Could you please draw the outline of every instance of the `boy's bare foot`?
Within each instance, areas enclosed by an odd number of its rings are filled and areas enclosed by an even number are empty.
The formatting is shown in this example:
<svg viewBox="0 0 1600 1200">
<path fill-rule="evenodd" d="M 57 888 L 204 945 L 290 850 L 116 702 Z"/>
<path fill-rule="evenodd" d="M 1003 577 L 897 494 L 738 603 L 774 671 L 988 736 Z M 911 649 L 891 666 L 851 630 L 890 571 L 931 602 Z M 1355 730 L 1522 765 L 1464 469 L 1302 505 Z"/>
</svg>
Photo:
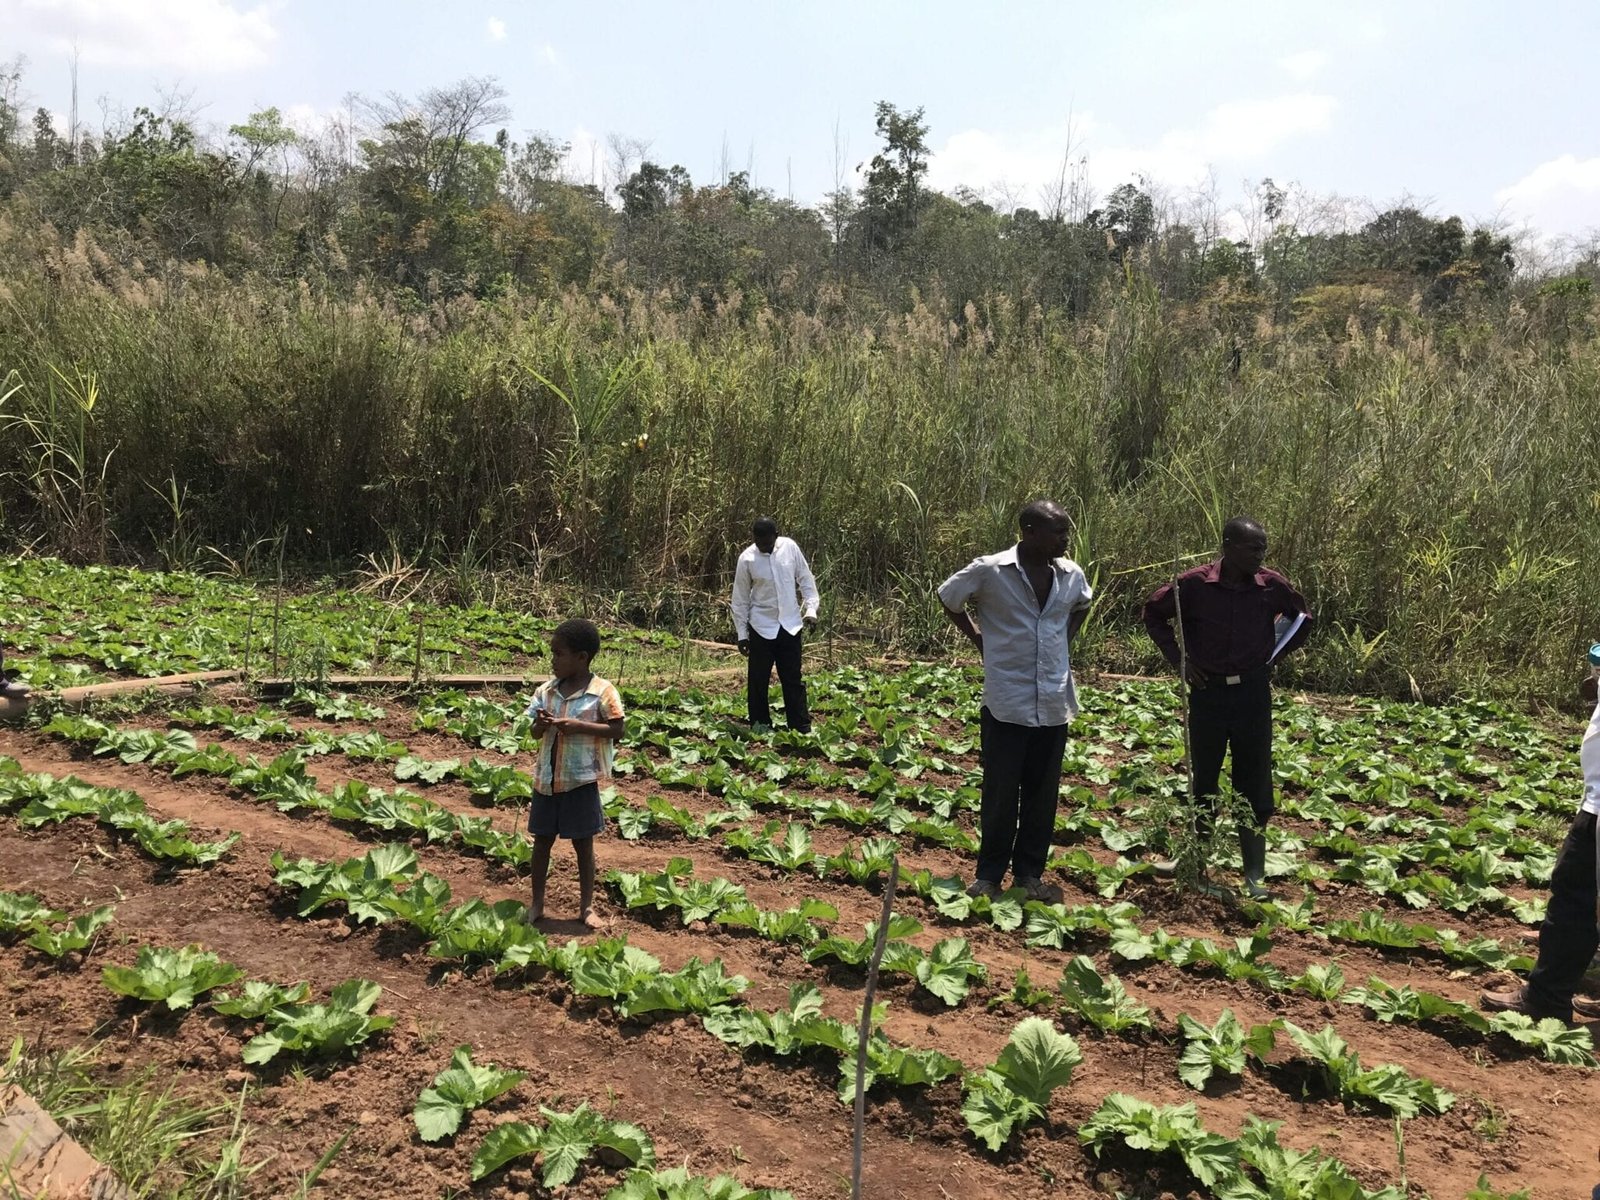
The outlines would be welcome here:
<svg viewBox="0 0 1600 1200">
<path fill-rule="evenodd" d="M 605 922 L 592 907 L 582 910 L 580 918 L 584 925 L 591 929 L 598 930 L 605 928 Z"/>
<path fill-rule="evenodd" d="M 544 910 L 542 905 L 529 905 L 526 914 L 527 924 L 535 924 L 544 918 Z"/>
</svg>

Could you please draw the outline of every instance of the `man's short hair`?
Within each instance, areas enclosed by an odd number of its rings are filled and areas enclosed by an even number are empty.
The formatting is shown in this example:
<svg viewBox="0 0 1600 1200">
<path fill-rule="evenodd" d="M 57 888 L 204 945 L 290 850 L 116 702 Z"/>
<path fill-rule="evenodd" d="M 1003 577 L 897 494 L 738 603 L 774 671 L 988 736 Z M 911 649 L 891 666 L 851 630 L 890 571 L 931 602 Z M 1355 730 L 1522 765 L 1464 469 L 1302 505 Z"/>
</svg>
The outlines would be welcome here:
<svg viewBox="0 0 1600 1200">
<path fill-rule="evenodd" d="M 769 516 L 764 516 L 756 518 L 751 527 L 753 537 L 759 537 L 766 535 L 776 536 L 779 528 L 775 519 Z"/>
<path fill-rule="evenodd" d="M 558 641 L 574 652 L 585 654 L 592 660 L 598 654 L 601 644 L 600 632 L 596 624 L 586 619 L 574 618 L 561 622 L 551 635 L 552 644 Z"/>
<path fill-rule="evenodd" d="M 1030 502 L 1020 510 L 1018 520 L 1020 529 L 1027 530 L 1034 528 L 1040 524 L 1066 516 L 1065 510 L 1055 501 L 1047 499 L 1037 499 Z"/>
<path fill-rule="evenodd" d="M 1228 520 L 1224 526 L 1222 539 L 1224 544 L 1229 544 L 1242 537 L 1255 535 L 1266 536 L 1264 528 L 1255 518 L 1247 516 L 1237 516 Z"/>
</svg>

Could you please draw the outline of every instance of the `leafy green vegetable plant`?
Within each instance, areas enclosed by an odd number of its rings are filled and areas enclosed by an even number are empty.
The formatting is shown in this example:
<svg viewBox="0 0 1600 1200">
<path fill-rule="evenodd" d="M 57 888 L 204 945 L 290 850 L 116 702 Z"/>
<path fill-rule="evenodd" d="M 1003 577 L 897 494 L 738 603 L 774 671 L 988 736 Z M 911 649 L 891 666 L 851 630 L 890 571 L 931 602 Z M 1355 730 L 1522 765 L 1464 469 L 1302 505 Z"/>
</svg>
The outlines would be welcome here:
<svg viewBox="0 0 1600 1200">
<path fill-rule="evenodd" d="M 677 909 L 683 924 L 707 920 L 727 908 L 747 905 L 744 889 L 725 879 L 702 881 L 693 878 L 693 865 L 687 858 L 672 858 L 663 871 L 632 873 L 613 870 L 607 874 L 606 881 L 616 888 L 629 908 L 653 908 L 658 911 Z"/>
<path fill-rule="evenodd" d="M 1492 1014 L 1487 1020 L 1490 1031 L 1507 1037 L 1517 1044 L 1538 1048 L 1549 1061 L 1566 1065 L 1593 1067 L 1597 1065 L 1593 1050 L 1592 1036 L 1587 1028 L 1570 1028 L 1563 1022 L 1554 1018 L 1534 1019 L 1516 1011 Z"/>
<path fill-rule="evenodd" d="M 1288 986 L 1293 990 L 1305 993 L 1315 999 L 1332 1001 L 1339 999 L 1344 990 L 1345 976 L 1337 963 L 1310 964 L 1303 973 L 1289 982 Z"/>
<path fill-rule="evenodd" d="M 879 970 L 885 972 L 913 973 L 922 958 L 922 951 L 905 940 L 921 932 L 922 925 L 912 917 L 894 913 L 889 919 L 886 944 Z M 878 928 L 877 922 L 868 922 L 862 939 L 850 939 L 836 934 L 822 939 L 806 951 L 806 961 L 817 962 L 831 958 L 850 966 L 859 967 L 866 965 L 874 951 Z"/>
<path fill-rule="evenodd" d="M 810 945 L 825 936 L 815 921 L 837 921 L 839 913 L 834 906 L 818 899 L 808 898 L 800 906 L 780 911 L 762 910 L 751 904 L 736 904 L 717 913 L 714 920 L 717 924 L 736 929 L 748 929 L 766 940 L 777 942 L 796 942 Z"/>
<path fill-rule="evenodd" d="M 1074 1039 L 1057 1031 L 1051 1022 L 1033 1016 L 1018 1023 L 996 1062 L 985 1069 L 968 1075 L 964 1081 L 963 1112 L 969 1130 L 992 1151 L 998 1151 L 1017 1128 L 1044 1117 L 1054 1088 L 1067 1085 L 1083 1057 Z"/>
<path fill-rule="evenodd" d="M 715 1008 L 702 1017 L 703 1026 L 715 1037 L 742 1050 L 760 1047 L 782 1058 L 814 1049 L 825 1050 L 835 1057 L 851 1053 L 855 1047 L 855 1033 L 842 1022 L 822 1015 L 823 1001 L 820 991 L 812 984 L 791 985 L 787 1009 L 769 1012 L 743 1007 Z"/>
<path fill-rule="evenodd" d="M 105 985 L 120 995 L 150 1003 L 164 1002 L 169 1011 L 190 1008 L 198 996 L 216 988 L 237 982 L 245 974 L 237 966 L 221 961 L 215 953 L 202 950 L 197 944 L 180 948 L 142 947 L 132 968 L 110 965 L 102 968 Z"/>
<path fill-rule="evenodd" d="M 1058 984 L 1058 990 L 1064 1006 L 1104 1033 L 1120 1033 L 1130 1029 L 1153 1029 L 1148 1009 L 1132 1000 L 1118 976 L 1102 977 L 1089 956 L 1078 955 L 1068 963 Z"/>
<path fill-rule="evenodd" d="M 1099 1109 L 1077 1129 L 1079 1140 L 1098 1155 L 1107 1143 L 1117 1139 L 1132 1149 L 1158 1154 L 1175 1153 L 1195 1178 L 1209 1190 L 1240 1177 L 1237 1144 L 1204 1129 L 1193 1103 L 1162 1108 L 1126 1094 L 1114 1093 L 1103 1101 Z"/>
<path fill-rule="evenodd" d="M 724 1174 L 713 1177 L 692 1176 L 685 1168 L 670 1168 L 661 1172 L 640 1168 L 628 1172 L 621 1185 L 608 1192 L 604 1200 L 793 1200 L 792 1193 L 778 1189 L 748 1189 L 733 1176 Z"/>
<path fill-rule="evenodd" d="M 14 893 L 0 891 L 0 936 L 13 937 L 31 933 L 42 926 L 64 919 L 65 914 L 49 909 L 35 895 Z"/>
<path fill-rule="evenodd" d="M 304 981 L 288 986 L 254 980 L 245 982 L 239 996 L 221 992 L 211 1003 L 211 1008 L 218 1013 L 247 1020 L 258 1020 L 276 1008 L 303 1003 L 310 996 L 310 985 Z"/>
<path fill-rule="evenodd" d="M 470 1044 L 456 1047 L 448 1068 L 436 1077 L 432 1085 L 421 1093 L 412 1114 L 421 1140 L 435 1142 L 455 1135 L 469 1112 L 486 1104 L 513 1088 L 526 1077 L 522 1072 L 500 1070 L 492 1064 L 478 1065 L 472 1061 Z"/>
<path fill-rule="evenodd" d="M 243 1052 L 244 1062 L 254 1065 L 265 1064 L 284 1051 L 310 1060 L 329 1060 L 364 1044 L 372 1035 L 393 1025 L 394 1017 L 370 1015 L 381 994 L 382 988 L 374 982 L 356 979 L 346 981 L 335 988 L 327 1004 L 287 1004 L 270 1010 L 265 1014 L 266 1030 L 246 1043 Z"/>
<path fill-rule="evenodd" d="M 1214 1074 L 1241 1075 L 1245 1069 L 1247 1056 L 1261 1064 L 1275 1046 L 1275 1034 L 1282 1026 L 1280 1021 L 1253 1025 L 1246 1029 L 1229 1009 L 1224 1009 L 1213 1027 L 1209 1028 L 1184 1013 L 1179 1016 L 1180 1033 L 1186 1041 L 1178 1063 L 1178 1074 L 1185 1083 L 1198 1090 L 1203 1089 Z"/>
<path fill-rule="evenodd" d="M 561 1187 L 573 1181 L 585 1158 L 596 1149 L 607 1148 L 636 1166 L 651 1167 L 655 1160 L 653 1142 L 643 1130 L 627 1122 L 609 1120 L 583 1103 L 574 1112 L 562 1113 L 541 1106 L 540 1111 L 546 1122 L 542 1127 L 518 1121 L 500 1125 L 487 1134 L 472 1160 L 471 1177 L 476 1183 L 518 1157 L 540 1156 L 542 1186 L 547 1189 Z"/>
<path fill-rule="evenodd" d="M 1443 1113 L 1451 1108 L 1455 1099 L 1453 1094 L 1427 1080 L 1413 1077 L 1397 1064 L 1385 1064 L 1369 1069 L 1363 1067 L 1358 1056 L 1330 1026 L 1310 1035 L 1292 1022 L 1285 1021 L 1283 1026 L 1305 1057 L 1316 1066 L 1328 1088 L 1348 1105 L 1371 1103 L 1385 1107 L 1401 1118 L 1413 1117 L 1424 1111 Z"/>
<path fill-rule="evenodd" d="M 745 853 L 752 860 L 765 863 L 790 871 L 813 868 L 817 859 L 809 832 L 802 824 L 788 823 L 781 839 L 775 838 L 778 823 L 771 823 L 758 835 L 745 830 L 732 830 L 725 837 L 726 844 Z"/>
<path fill-rule="evenodd" d="M 987 970 L 972 954 L 966 938 L 945 938 L 938 942 L 915 963 L 914 973 L 919 985 L 952 1007 L 960 1004 L 966 997 L 973 982 L 981 982 L 987 978 Z"/>
<path fill-rule="evenodd" d="M 1110 1142 L 1119 1142 L 1134 1152 L 1176 1156 L 1210 1195 L 1248 1200 L 1406 1200 L 1400 1190 L 1389 1186 L 1373 1192 L 1364 1188 L 1344 1164 L 1317 1151 L 1297 1152 L 1280 1145 L 1277 1138 L 1278 1123 L 1264 1122 L 1248 1115 L 1237 1141 L 1212 1133 L 1203 1126 L 1192 1103 L 1179 1106 L 1158 1106 L 1126 1094 L 1113 1093 L 1078 1130 L 1079 1139 L 1098 1156 Z"/>
<path fill-rule="evenodd" d="M 114 906 L 106 905 L 72 918 L 63 924 L 57 919 L 38 922 L 25 944 L 57 961 L 75 952 L 85 955 L 100 931 L 113 920 Z"/>
</svg>

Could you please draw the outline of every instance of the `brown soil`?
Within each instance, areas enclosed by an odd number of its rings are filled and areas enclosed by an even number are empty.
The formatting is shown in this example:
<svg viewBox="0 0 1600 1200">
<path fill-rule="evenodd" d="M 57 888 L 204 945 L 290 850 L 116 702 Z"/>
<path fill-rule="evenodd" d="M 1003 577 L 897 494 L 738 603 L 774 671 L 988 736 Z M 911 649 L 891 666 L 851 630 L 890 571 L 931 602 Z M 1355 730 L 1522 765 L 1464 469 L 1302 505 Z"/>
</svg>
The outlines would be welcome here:
<svg viewBox="0 0 1600 1200">
<path fill-rule="evenodd" d="M 344 919 L 298 920 L 271 878 L 272 851 L 336 860 L 361 853 L 381 836 L 262 806 L 217 782 L 89 757 L 37 734 L 0 730 L 0 750 L 34 769 L 137 790 L 155 815 L 188 819 L 198 837 L 244 834 L 231 857 L 211 869 L 170 874 L 83 820 L 30 832 L 0 823 L 0 888 L 35 892 L 60 909 L 115 902 L 117 919 L 81 969 L 61 969 L 17 945 L 0 947 L 0 1040 L 22 1034 L 57 1046 L 97 1040 L 110 1078 L 155 1066 L 201 1100 L 229 1101 L 244 1087 L 253 1153 L 273 1156 L 255 1184 L 260 1196 L 292 1194 L 296 1179 L 347 1129 L 355 1133 L 313 1194 L 327 1196 L 545 1195 L 527 1159 L 469 1188 L 469 1161 L 484 1131 L 503 1120 L 538 1120 L 539 1104 L 569 1109 L 581 1100 L 650 1131 L 661 1163 L 737 1173 L 748 1185 L 786 1187 L 802 1200 L 838 1197 L 850 1174 L 851 1115 L 834 1097 L 835 1069 L 741 1057 L 689 1019 L 625 1023 L 554 982 L 516 983 L 441 969 L 404 930 L 353 928 Z M 867 1119 L 866 1194 L 876 1197 L 1017 1197 L 1182 1191 L 1182 1172 L 1152 1175 L 1148 1160 L 1112 1152 L 1099 1162 L 1078 1146 L 1075 1128 L 1113 1091 L 1163 1104 L 1194 1102 L 1209 1128 L 1231 1135 L 1250 1113 L 1280 1121 L 1285 1144 L 1328 1149 L 1374 1187 L 1398 1176 L 1391 1122 L 1303 1092 L 1293 1071 L 1256 1072 L 1197 1094 L 1176 1078 L 1177 1046 L 1158 1037 L 1111 1039 L 1063 1020 L 1083 1046 L 1084 1063 L 1049 1115 L 996 1157 L 964 1133 L 958 1083 L 871 1095 Z M 1246 1023 L 1282 1016 L 1312 1030 L 1332 1022 L 1369 1065 L 1395 1061 L 1458 1094 L 1453 1112 L 1406 1123 L 1408 1177 L 1438 1200 L 1465 1195 L 1480 1174 L 1546 1198 L 1586 1195 L 1596 1176 L 1589 1110 L 1597 1097 L 1591 1076 L 1412 1027 L 1381 1025 L 1358 1010 L 1152 966 L 1113 964 L 1103 949 L 1094 955 L 1102 972 L 1115 968 L 1165 1029 L 1183 1012 L 1210 1023 L 1228 1006 Z M 243 1067 L 241 1027 L 202 1008 L 174 1018 L 121 1002 L 100 983 L 100 965 L 132 962 L 139 946 L 202 943 L 261 979 L 311 981 L 320 993 L 352 976 L 377 980 L 385 989 L 379 1008 L 400 1020 L 356 1057 L 324 1073 Z M 1021 933 L 950 924 L 913 897 L 898 905 L 926 925 L 918 944 L 965 935 L 991 978 L 954 1010 L 897 976 L 883 981 L 891 1037 L 980 1066 L 994 1058 L 1022 1013 L 1002 1000 L 1018 967 L 1048 989 L 1074 952 L 1027 948 Z M 861 973 L 806 963 L 798 950 L 604 904 L 610 927 L 671 966 L 715 956 L 749 979 L 751 1004 L 778 1007 L 793 981 L 817 983 L 832 1014 L 848 1019 L 860 1002 Z M 839 930 L 855 936 L 881 905 L 876 890 L 781 873 L 721 850 L 719 843 L 653 835 L 641 841 L 601 840 L 601 869 L 658 870 L 676 854 L 693 859 L 698 876 L 732 879 L 761 907 L 784 908 L 816 895 L 840 909 Z M 529 1072 L 526 1083 L 469 1120 L 452 1144 L 420 1143 L 409 1115 L 417 1096 L 464 1041 L 479 1059 Z M 1482 982 L 1425 955 L 1385 955 L 1286 932 L 1277 935 L 1271 961 L 1290 974 L 1336 955 L 1351 984 L 1373 975 L 1471 1001 Z M 1166 885 L 1137 879 L 1122 893 L 1172 932 L 1231 938 L 1252 926 L 1231 902 L 1177 903 Z M 418 847 L 422 866 L 449 881 L 457 899 L 523 897 L 526 883 L 511 872 L 446 848 Z M 1317 902 L 1339 916 L 1377 908 L 1401 917 L 1513 937 L 1529 933 L 1506 918 L 1406 912 L 1357 889 L 1332 889 Z M 505 759 L 445 736 L 412 731 L 408 710 L 392 700 L 380 729 L 426 757 Z M 352 777 L 394 788 L 390 767 L 333 756 L 311 760 L 323 788 Z M 504 829 L 520 814 L 480 808 L 460 783 L 412 788 L 457 811 L 492 815 Z M 549 909 L 559 919 L 575 914 L 576 880 L 563 846 L 553 869 Z M 925 846 L 908 850 L 906 866 L 945 875 L 971 872 L 967 857 Z M 602 1197 L 617 1175 L 592 1160 L 567 1196 Z M 813 829 L 817 849 L 833 853 L 854 836 L 838 826 Z M 674 801 L 709 812 L 717 798 L 677 790 Z M 618 781 L 635 798 L 663 789 L 646 778 Z M 228 742 L 237 754 L 273 755 L 274 743 Z M 1100 899 L 1064 879 L 1068 904 Z M 580 936 L 576 921 L 552 919 L 547 932 Z"/>
</svg>

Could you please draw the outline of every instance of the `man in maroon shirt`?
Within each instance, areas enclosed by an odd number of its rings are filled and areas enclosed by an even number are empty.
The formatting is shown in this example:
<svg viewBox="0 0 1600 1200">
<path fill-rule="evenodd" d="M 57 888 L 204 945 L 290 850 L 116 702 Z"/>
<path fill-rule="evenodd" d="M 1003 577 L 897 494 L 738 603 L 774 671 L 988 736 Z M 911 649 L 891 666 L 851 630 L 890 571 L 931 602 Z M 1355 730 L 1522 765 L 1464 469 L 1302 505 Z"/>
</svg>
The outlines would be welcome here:
<svg viewBox="0 0 1600 1200">
<path fill-rule="evenodd" d="M 1300 645 L 1310 633 L 1311 615 L 1303 597 L 1284 576 L 1263 566 L 1268 540 L 1262 525 L 1248 517 L 1235 517 L 1225 525 L 1220 559 L 1188 570 L 1153 592 L 1142 609 L 1146 628 L 1170 664 L 1184 662 L 1189 689 L 1190 749 L 1195 796 L 1208 801 L 1213 815 L 1224 754 L 1231 747 L 1233 789 L 1248 799 L 1257 823 L 1240 828 L 1246 892 L 1256 898 L 1263 898 L 1267 823 L 1275 810 L 1272 779 L 1271 663 Z M 1275 655 L 1281 622 L 1292 623 L 1297 616 L 1303 620 Z M 1173 623 L 1181 608 L 1184 647 L 1181 655 Z"/>
</svg>

